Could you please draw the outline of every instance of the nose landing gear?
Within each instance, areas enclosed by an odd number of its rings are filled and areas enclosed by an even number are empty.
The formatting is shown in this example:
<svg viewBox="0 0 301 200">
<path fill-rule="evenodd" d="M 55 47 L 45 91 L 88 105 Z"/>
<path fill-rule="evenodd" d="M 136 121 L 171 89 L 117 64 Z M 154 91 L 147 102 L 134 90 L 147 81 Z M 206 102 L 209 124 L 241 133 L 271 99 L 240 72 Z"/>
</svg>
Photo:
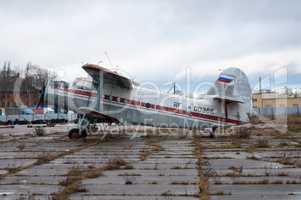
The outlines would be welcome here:
<svg viewBox="0 0 301 200">
<path fill-rule="evenodd" d="M 85 138 L 87 137 L 87 131 L 84 129 L 80 131 L 80 129 L 78 128 L 74 128 L 70 130 L 68 134 L 68 136 L 70 139 L 74 139 Z"/>
<path fill-rule="evenodd" d="M 90 125 L 90 122 L 85 116 L 84 114 L 83 116 L 79 118 L 78 123 L 78 128 L 74 128 L 69 131 L 68 136 L 71 139 L 86 138 L 88 134 L 88 129 Z"/>
</svg>

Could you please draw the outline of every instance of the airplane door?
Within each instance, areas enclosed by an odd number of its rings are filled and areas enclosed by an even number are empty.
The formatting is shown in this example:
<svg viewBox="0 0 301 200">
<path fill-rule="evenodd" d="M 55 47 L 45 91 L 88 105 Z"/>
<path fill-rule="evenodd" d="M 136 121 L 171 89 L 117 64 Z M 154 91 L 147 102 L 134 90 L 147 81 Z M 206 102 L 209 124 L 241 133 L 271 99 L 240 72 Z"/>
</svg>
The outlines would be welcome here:
<svg viewBox="0 0 301 200">
<path fill-rule="evenodd" d="M 228 119 L 228 105 L 229 103 L 225 101 L 224 103 L 225 107 L 224 105 L 225 111 L 225 119 Z"/>
</svg>

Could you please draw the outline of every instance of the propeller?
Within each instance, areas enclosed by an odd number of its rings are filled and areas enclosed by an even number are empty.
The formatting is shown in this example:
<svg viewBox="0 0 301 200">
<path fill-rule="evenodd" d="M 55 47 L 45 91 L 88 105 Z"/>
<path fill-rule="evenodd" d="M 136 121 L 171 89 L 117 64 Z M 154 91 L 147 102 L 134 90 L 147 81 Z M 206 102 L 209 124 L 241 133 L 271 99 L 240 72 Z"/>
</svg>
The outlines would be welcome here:
<svg viewBox="0 0 301 200">
<path fill-rule="evenodd" d="M 44 83 L 42 87 L 40 92 L 40 96 L 39 101 L 36 107 L 36 109 L 41 107 L 40 106 L 43 108 L 44 107 L 45 95 L 46 88 L 46 84 Z"/>
</svg>

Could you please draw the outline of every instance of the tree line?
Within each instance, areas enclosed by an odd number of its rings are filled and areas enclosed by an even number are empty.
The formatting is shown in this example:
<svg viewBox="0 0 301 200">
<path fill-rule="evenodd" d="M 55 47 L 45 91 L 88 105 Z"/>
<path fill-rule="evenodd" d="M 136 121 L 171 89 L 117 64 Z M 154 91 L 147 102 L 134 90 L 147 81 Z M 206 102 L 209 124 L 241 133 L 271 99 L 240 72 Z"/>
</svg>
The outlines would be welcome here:
<svg viewBox="0 0 301 200">
<path fill-rule="evenodd" d="M 0 107 L 9 107 L 14 106 L 12 102 L 12 98 L 11 97 L 16 87 L 16 82 L 19 81 L 21 82 L 19 90 L 23 98 L 29 98 L 33 100 L 27 101 L 31 105 L 35 104 L 38 100 L 40 95 L 40 91 L 45 84 L 48 79 L 52 79 L 57 78 L 55 74 L 50 72 L 46 69 L 42 68 L 38 65 L 34 65 L 29 62 L 22 68 L 18 66 L 12 65 L 11 61 L 5 61 L 0 69 Z"/>
</svg>

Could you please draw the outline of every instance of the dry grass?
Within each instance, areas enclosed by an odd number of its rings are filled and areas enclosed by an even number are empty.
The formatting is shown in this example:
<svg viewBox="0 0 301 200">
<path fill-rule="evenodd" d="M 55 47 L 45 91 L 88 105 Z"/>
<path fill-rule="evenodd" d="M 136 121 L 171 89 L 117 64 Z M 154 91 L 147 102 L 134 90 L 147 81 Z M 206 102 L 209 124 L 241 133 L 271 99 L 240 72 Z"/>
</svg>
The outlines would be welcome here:
<svg viewBox="0 0 301 200">
<path fill-rule="evenodd" d="M 156 153 L 162 151 L 163 149 L 159 143 L 155 143 L 150 145 L 151 147 L 151 151 Z"/>
<path fill-rule="evenodd" d="M 171 191 L 169 190 L 168 190 L 164 192 L 160 195 L 163 196 L 172 196 L 173 195 Z"/>
<path fill-rule="evenodd" d="M 289 180 L 285 182 L 287 183 L 285 184 L 301 184 L 301 182 L 299 181 L 293 180 Z"/>
<path fill-rule="evenodd" d="M 290 115 L 292 116 L 288 116 L 287 120 L 288 126 L 288 130 L 294 132 L 300 132 L 301 130 L 301 116 L 300 116 Z"/>
<path fill-rule="evenodd" d="M 102 168 L 92 168 L 94 169 L 89 169 L 85 174 L 84 178 L 88 179 L 92 178 L 96 178 L 103 175 L 103 173 L 104 169 Z"/>
<path fill-rule="evenodd" d="M 234 130 L 234 135 L 232 135 L 236 138 L 245 139 L 249 139 L 251 135 L 252 131 L 252 128 L 244 127 L 236 127 Z"/>
<path fill-rule="evenodd" d="M 232 166 L 228 168 L 234 172 L 232 173 L 236 173 L 239 177 L 243 172 L 243 166 L 238 167 Z"/>
<path fill-rule="evenodd" d="M 258 160 L 260 159 L 254 156 L 253 154 L 252 156 L 248 156 L 247 159 L 252 160 Z"/>
<path fill-rule="evenodd" d="M 45 154 L 44 154 L 38 157 L 36 163 L 35 161 L 35 165 L 40 165 L 48 163 L 53 160 L 54 160 L 64 155 L 60 154 L 53 154 L 47 153 Z"/>
<path fill-rule="evenodd" d="M 284 177 L 288 176 L 288 173 L 287 172 L 281 172 L 276 175 Z"/>
<path fill-rule="evenodd" d="M 231 184 L 236 185 L 258 185 L 275 184 L 299 184 L 301 183 L 295 180 L 289 180 L 285 181 L 281 180 L 277 180 L 271 181 L 267 179 L 262 179 L 264 180 L 254 181 L 240 181 L 234 182 Z"/>
<path fill-rule="evenodd" d="M 171 167 L 170 169 L 177 170 L 184 169 L 180 166 L 173 166 L 175 167 Z"/>
<path fill-rule="evenodd" d="M 270 181 L 267 179 L 262 179 L 264 180 L 254 181 L 236 181 L 231 184 L 236 185 L 245 185 L 245 184 L 249 185 L 264 184 L 270 184 Z"/>
<path fill-rule="evenodd" d="M 269 142 L 267 139 L 258 139 L 255 144 L 254 144 L 256 148 L 269 148 L 270 147 Z"/>
<path fill-rule="evenodd" d="M 8 171 L 8 174 L 14 174 L 22 170 L 24 168 L 20 167 L 7 167 L 9 168 L 5 168 L 3 169 Z M 4 176 L 5 175 L 1 176 L 4 177 Z"/>
<path fill-rule="evenodd" d="M 66 178 L 65 180 L 59 183 L 62 186 L 67 186 L 79 180 L 81 180 L 81 179 L 83 175 L 83 171 L 78 167 L 73 167 L 73 169 L 72 167 L 68 173 L 67 172 Z"/>
<path fill-rule="evenodd" d="M 195 182 L 183 181 L 174 181 L 170 183 L 173 185 L 195 185 L 196 183 Z"/>
<path fill-rule="evenodd" d="M 151 154 L 152 156 L 152 153 L 157 153 L 163 150 L 164 150 L 160 144 L 159 143 L 160 138 L 154 137 L 156 138 L 151 138 L 145 139 L 145 144 L 149 146 L 150 147 L 145 147 L 140 150 L 139 153 L 139 159 L 142 161 L 146 160 Z"/>
<path fill-rule="evenodd" d="M 128 162 L 120 158 L 115 158 L 117 159 L 112 159 L 108 161 L 104 167 L 104 170 L 114 170 L 119 169 L 123 166 L 124 167 L 128 165 Z"/>
<path fill-rule="evenodd" d="M 200 200 L 209 200 L 209 183 L 208 178 L 203 178 L 199 183 L 199 184 Z"/>
<path fill-rule="evenodd" d="M 54 194 L 52 199 L 55 200 L 65 200 L 69 199 L 69 195 L 73 193 L 80 192 L 86 192 L 86 189 L 81 188 L 80 183 L 80 182 L 84 177 L 84 171 L 83 171 L 78 167 L 73 167 L 68 173 L 66 176 L 67 176 L 66 180 L 65 180 L 61 182 L 60 183 L 61 186 L 64 186 L 64 190 L 58 193 Z"/>
<path fill-rule="evenodd" d="M 145 148 L 144 148 L 140 150 L 139 153 L 139 159 L 142 161 L 146 160 L 148 157 L 149 156 L 151 155 L 151 151 L 149 149 Z"/>
<path fill-rule="evenodd" d="M 242 175 L 234 172 L 230 172 L 228 173 L 227 173 L 221 176 L 230 177 L 237 177 Z"/>
<path fill-rule="evenodd" d="M 156 181 L 152 181 L 147 183 L 147 184 L 153 185 L 157 185 L 159 183 Z"/>
<path fill-rule="evenodd" d="M 4 176 L 11 175 L 15 174 L 23 170 L 28 169 L 34 166 L 43 165 L 41 164 L 46 164 L 54 160 L 64 156 L 74 154 L 76 152 L 81 150 L 87 147 L 81 147 L 76 149 L 75 149 L 61 153 L 55 153 L 51 154 L 49 153 L 45 153 L 39 156 L 38 155 L 37 161 L 30 165 L 24 166 L 26 167 L 20 167 L 6 169 L 10 172 Z"/>
<path fill-rule="evenodd" d="M 295 165 L 295 162 L 288 157 L 284 154 L 281 158 L 276 161 L 277 162 L 284 165 Z"/>
<path fill-rule="evenodd" d="M 290 145 L 286 142 L 281 142 L 281 144 L 280 142 L 278 146 L 281 147 L 288 147 Z"/>
<path fill-rule="evenodd" d="M 195 137 L 193 139 L 193 143 L 195 146 L 193 152 L 195 155 L 197 159 L 197 163 L 199 179 L 198 186 L 199 190 L 199 194 L 200 200 L 208 200 L 210 199 L 209 194 L 209 182 L 208 177 L 204 174 L 203 167 L 203 160 L 202 156 L 203 152 L 203 147 L 199 138 Z"/>
<path fill-rule="evenodd" d="M 255 146 L 253 145 L 248 146 L 245 150 L 247 151 L 245 152 L 252 153 L 253 153 L 257 150 Z"/>
<path fill-rule="evenodd" d="M 270 184 L 283 184 L 283 181 L 281 180 L 277 180 L 270 182 Z"/>
<path fill-rule="evenodd" d="M 259 124 L 263 122 L 258 118 L 260 117 L 253 115 L 255 116 L 250 116 L 249 119 L 250 123 L 255 124 Z"/>
<path fill-rule="evenodd" d="M 217 196 L 223 196 L 228 195 L 232 195 L 232 193 L 230 192 L 226 193 L 222 191 L 219 191 L 215 193 L 211 193 L 210 195 Z"/>
<path fill-rule="evenodd" d="M 38 127 L 34 129 L 36 135 L 41 137 L 42 136 L 46 135 L 45 134 L 45 129 L 43 128 Z"/>
<path fill-rule="evenodd" d="M 18 145 L 17 144 L 17 148 L 19 151 L 23 151 L 25 148 L 26 147 L 25 144 L 21 143 Z"/>
<path fill-rule="evenodd" d="M 143 176 L 141 174 L 135 173 L 124 173 L 122 174 L 117 175 L 119 176 Z"/>
<path fill-rule="evenodd" d="M 242 142 L 241 140 L 236 138 L 232 138 L 231 141 L 225 141 L 224 140 L 225 144 L 206 144 L 206 147 L 209 149 L 235 149 L 239 148 L 238 149 L 242 147 Z"/>
<path fill-rule="evenodd" d="M 279 164 L 287 165 L 291 165 L 297 168 L 300 168 L 301 166 L 301 161 L 299 159 L 295 159 L 289 158 L 285 156 L 281 157 L 283 158 L 277 160 L 277 162 L 281 163 Z"/>
<path fill-rule="evenodd" d="M 292 136 L 288 133 L 275 133 L 271 135 L 274 137 L 272 138 L 277 139 L 288 139 Z"/>
<path fill-rule="evenodd" d="M 260 138 L 262 139 L 257 139 L 254 144 L 250 144 L 249 146 L 245 148 L 245 151 L 249 153 L 253 153 L 256 152 L 257 148 L 269 148 L 270 146 L 268 139 Z"/>
<path fill-rule="evenodd" d="M 126 165 L 122 168 L 128 170 L 134 169 L 134 166 L 133 166 L 129 164 Z"/>
<path fill-rule="evenodd" d="M 81 192 L 86 192 L 86 189 L 82 188 L 80 184 L 82 180 L 93 178 L 98 178 L 96 177 L 102 176 L 104 171 L 113 170 L 119 169 L 128 165 L 130 165 L 125 160 L 118 158 L 110 160 L 103 166 L 99 167 L 90 167 L 87 169 L 81 169 L 78 167 L 74 167 L 70 170 L 66 176 L 66 179 L 59 184 L 62 186 L 64 186 L 64 188 L 61 192 L 54 194 L 53 195 L 53 200 L 67 200 L 72 193 Z"/>
</svg>

